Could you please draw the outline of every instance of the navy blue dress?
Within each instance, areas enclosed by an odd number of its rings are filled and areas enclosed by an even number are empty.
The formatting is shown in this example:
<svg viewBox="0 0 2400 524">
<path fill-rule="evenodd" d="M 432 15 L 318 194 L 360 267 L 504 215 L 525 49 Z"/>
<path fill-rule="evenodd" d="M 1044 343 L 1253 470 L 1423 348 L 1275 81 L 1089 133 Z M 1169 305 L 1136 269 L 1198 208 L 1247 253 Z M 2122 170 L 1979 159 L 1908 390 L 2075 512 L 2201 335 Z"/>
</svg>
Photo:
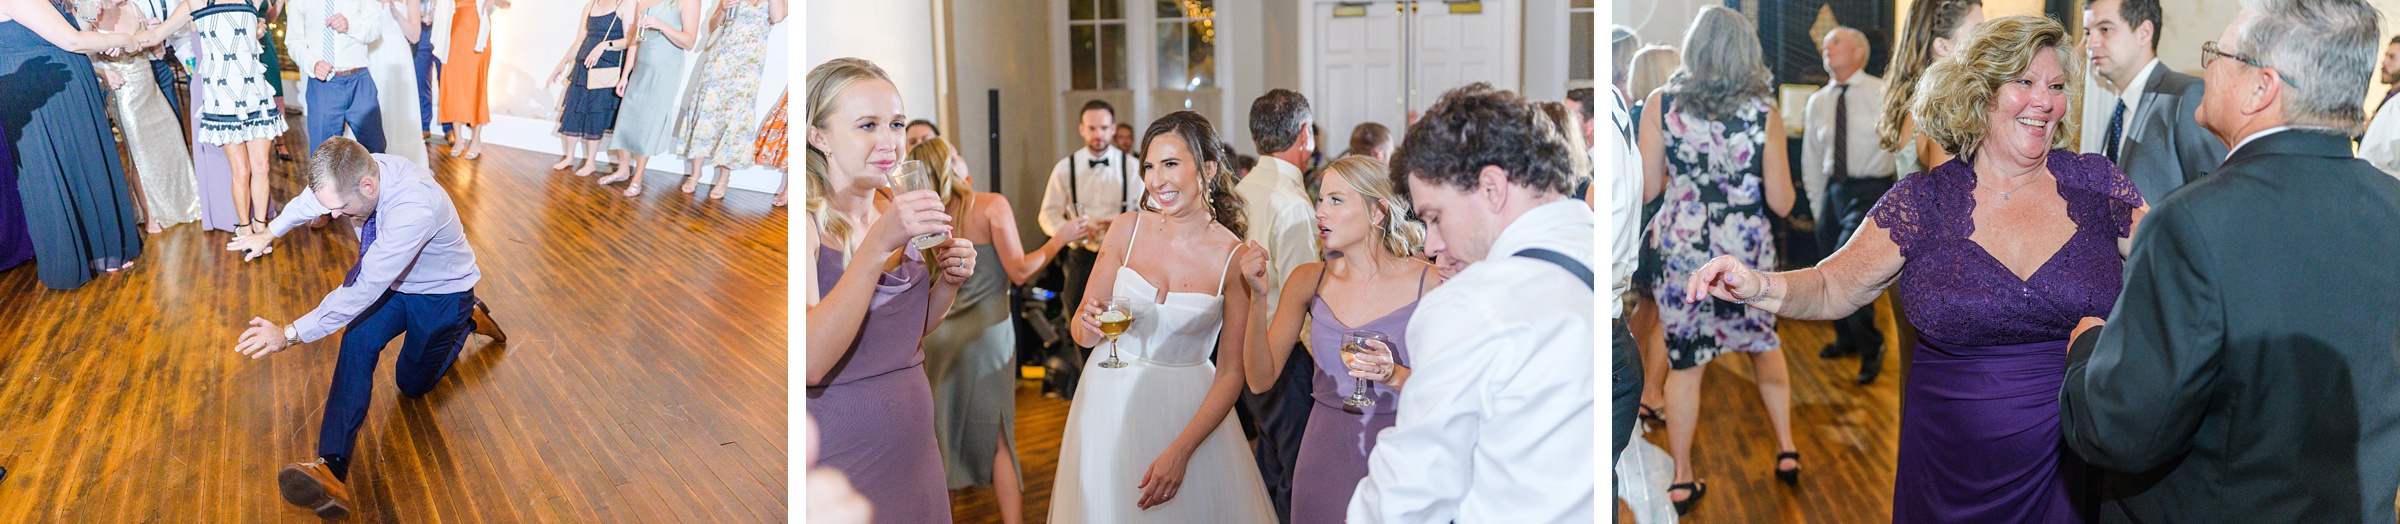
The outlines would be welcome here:
<svg viewBox="0 0 2400 524">
<path fill-rule="evenodd" d="M 587 17 L 584 44 L 576 55 L 569 85 L 565 93 L 559 131 L 561 135 L 590 140 L 600 139 L 610 131 L 616 120 L 619 107 L 622 100 L 614 88 L 587 89 L 588 71 L 593 68 L 610 68 L 623 66 L 625 52 L 621 50 L 605 52 L 596 66 L 586 67 L 583 59 L 602 42 L 624 38 L 624 25 L 615 13 Z"/>
<path fill-rule="evenodd" d="M 26 229 L 34 252 L 38 275 L 45 287 L 74 290 L 101 273 L 139 257 L 142 245 L 134 207 L 110 127 L 103 90 L 88 57 L 59 48 L 14 20 L 0 23 L 0 93 L 0 136 L 7 137 L 23 219 L 15 222 L 0 211 L 0 226 Z M 0 256 L 11 242 L 0 234 Z M 72 25 L 76 20 L 61 13 Z"/>
</svg>

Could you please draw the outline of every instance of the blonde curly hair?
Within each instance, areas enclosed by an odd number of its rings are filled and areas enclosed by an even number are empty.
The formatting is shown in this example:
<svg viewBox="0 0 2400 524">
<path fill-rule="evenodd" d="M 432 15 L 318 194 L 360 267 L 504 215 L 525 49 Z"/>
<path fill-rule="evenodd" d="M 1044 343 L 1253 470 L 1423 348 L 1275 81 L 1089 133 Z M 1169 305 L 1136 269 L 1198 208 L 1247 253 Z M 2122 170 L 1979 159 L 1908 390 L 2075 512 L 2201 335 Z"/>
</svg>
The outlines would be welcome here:
<svg viewBox="0 0 2400 524">
<path fill-rule="evenodd" d="M 2071 58 L 2065 27 L 2050 19 L 2024 14 L 1993 19 L 1974 30 L 1964 47 L 1930 66 L 1917 88 L 1919 95 L 1913 103 L 1910 113 L 1922 132 L 1953 155 L 1972 156 L 1989 130 L 1988 114 L 2002 86 L 2024 74 L 2040 52 L 2057 52 L 2063 72 L 2067 102 L 2050 140 L 2051 149 L 2072 149 L 2078 142 L 2082 78 L 2081 64 Z"/>
</svg>

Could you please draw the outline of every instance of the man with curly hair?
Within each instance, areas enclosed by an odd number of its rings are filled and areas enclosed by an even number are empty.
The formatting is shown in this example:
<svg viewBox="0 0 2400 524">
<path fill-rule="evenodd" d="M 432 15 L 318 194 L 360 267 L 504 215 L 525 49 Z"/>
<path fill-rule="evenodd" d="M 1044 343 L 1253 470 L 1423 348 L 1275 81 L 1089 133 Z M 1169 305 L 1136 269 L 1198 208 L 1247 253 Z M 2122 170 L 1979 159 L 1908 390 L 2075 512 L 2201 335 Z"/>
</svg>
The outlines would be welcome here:
<svg viewBox="0 0 2400 524">
<path fill-rule="evenodd" d="M 1597 304 L 1594 300 L 1595 218 L 1592 209 L 1570 198 L 1578 153 L 1547 116 L 1517 94 L 1477 82 L 1445 93 L 1408 131 L 1393 157 L 1391 177 L 1428 229 L 1426 253 L 1467 263 L 1465 270 L 1424 296 L 1404 336 L 1414 350 L 1415 374 L 1402 394 L 1396 425 L 1381 434 L 1369 458 L 1369 474 L 1353 495 L 1348 520 L 1355 522 L 1587 522 L 1595 521 L 1594 365 Z"/>
</svg>

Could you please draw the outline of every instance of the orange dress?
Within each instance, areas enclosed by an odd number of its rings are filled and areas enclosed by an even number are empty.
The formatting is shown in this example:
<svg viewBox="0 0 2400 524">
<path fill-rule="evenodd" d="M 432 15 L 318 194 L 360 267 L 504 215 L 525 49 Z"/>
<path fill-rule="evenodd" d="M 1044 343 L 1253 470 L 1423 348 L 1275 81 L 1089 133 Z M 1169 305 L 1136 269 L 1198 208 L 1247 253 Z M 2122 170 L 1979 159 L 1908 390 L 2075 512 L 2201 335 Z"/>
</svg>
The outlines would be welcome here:
<svg viewBox="0 0 2400 524">
<path fill-rule="evenodd" d="M 761 166 L 779 169 L 786 169 L 787 153 L 787 143 L 786 132 L 788 125 L 786 119 L 786 107 L 789 91 L 779 98 L 778 104 L 770 113 L 769 118 L 762 127 L 762 131 L 756 140 L 755 147 L 757 151 L 755 163 Z"/>
<path fill-rule="evenodd" d="M 490 122 L 487 85 L 489 68 L 490 49 L 488 45 L 481 53 L 474 50 L 483 15 L 478 9 L 476 0 L 455 0 L 455 10 L 450 38 L 451 48 L 441 70 L 439 94 L 441 98 L 436 122 L 448 124 L 455 123 L 481 126 Z"/>
</svg>

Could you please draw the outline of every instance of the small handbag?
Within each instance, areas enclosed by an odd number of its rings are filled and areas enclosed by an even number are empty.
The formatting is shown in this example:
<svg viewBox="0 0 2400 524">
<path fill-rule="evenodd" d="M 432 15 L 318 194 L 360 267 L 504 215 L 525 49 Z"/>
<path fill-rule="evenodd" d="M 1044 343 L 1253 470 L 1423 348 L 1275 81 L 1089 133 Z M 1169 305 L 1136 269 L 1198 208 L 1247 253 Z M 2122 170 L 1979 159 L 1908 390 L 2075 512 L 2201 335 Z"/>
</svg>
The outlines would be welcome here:
<svg viewBox="0 0 2400 524">
<path fill-rule="evenodd" d="M 587 68 L 586 88 L 594 90 L 611 89 L 618 87 L 622 73 L 622 66 L 601 68 Z M 609 24 L 613 27 L 618 21 L 618 13 L 612 12 Z M 608 33 L 604 32 L 603 37 Z"/>
</svg>

